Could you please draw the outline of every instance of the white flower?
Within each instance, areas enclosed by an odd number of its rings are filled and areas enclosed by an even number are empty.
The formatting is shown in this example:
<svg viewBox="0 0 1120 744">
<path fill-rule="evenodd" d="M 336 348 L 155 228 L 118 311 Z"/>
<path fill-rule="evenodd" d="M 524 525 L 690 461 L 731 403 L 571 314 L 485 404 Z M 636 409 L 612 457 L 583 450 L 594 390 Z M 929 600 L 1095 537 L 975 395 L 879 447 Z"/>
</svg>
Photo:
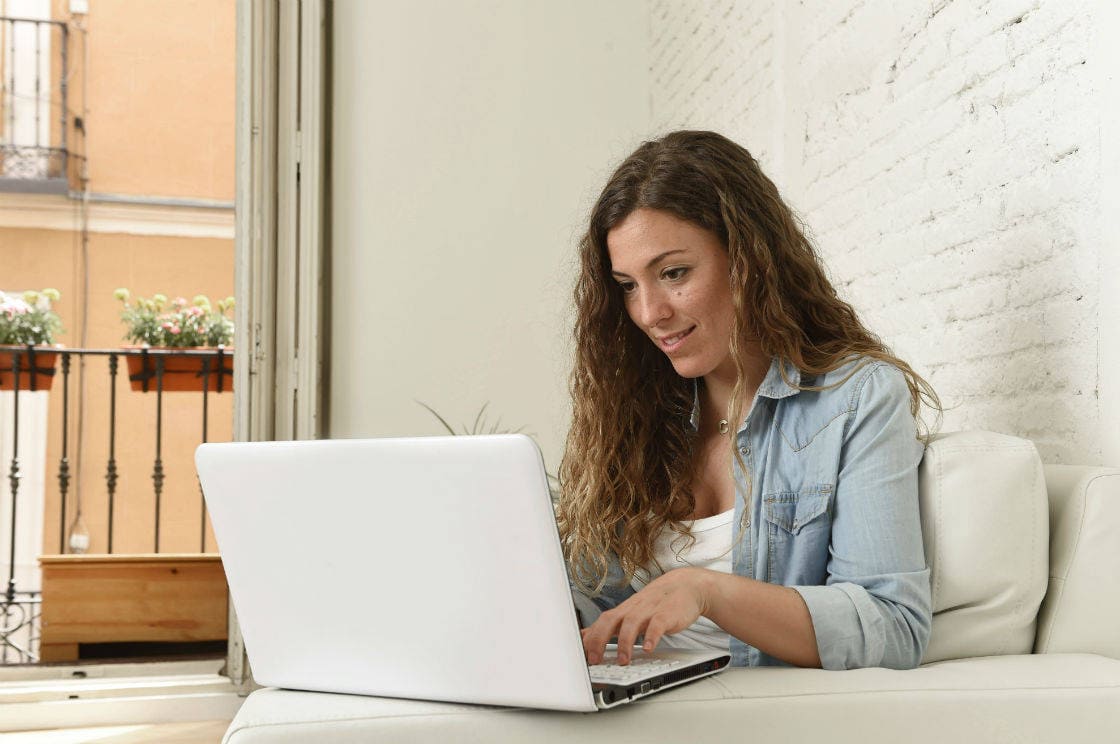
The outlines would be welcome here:
<svg viewBox="0 0 1120 744">
<path fill-rule="evenodd" d="M 31 311 L 31 307 L 23 299 L 8 295 L 0 299 L 0 311 L 4 312 L 11 317 L 15 315 L 25 314 Z"/>
</svg>

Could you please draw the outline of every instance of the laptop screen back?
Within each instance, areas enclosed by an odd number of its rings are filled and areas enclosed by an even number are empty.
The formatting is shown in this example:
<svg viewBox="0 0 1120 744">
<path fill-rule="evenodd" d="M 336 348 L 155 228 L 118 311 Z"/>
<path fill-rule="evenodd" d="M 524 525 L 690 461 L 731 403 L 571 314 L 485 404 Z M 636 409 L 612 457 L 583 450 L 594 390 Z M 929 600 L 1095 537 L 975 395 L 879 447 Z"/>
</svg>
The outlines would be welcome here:
<svg viewBox="0 0 1120 744">
<path fill-rule="evenodd" d="M 533 441 L 524 435 L 208 444 L 198 447 L 196 462 L 255 679 L 260 685 L 447 701 L 577 710 L 595 710 L 540 453 Z"/>
</svg>

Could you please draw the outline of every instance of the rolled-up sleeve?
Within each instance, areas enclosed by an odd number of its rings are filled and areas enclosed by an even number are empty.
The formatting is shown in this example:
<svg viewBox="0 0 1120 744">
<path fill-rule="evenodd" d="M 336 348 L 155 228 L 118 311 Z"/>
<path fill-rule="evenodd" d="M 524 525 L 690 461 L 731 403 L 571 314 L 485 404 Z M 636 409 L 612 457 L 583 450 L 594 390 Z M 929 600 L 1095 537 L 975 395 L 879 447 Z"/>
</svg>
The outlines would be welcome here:
<svg viewBox="0 0 1120 744">
<path fill-rule="evenodd" d="M 569 569 L 569 581 L 576 610 L 581 627 L 586 627 L 592 624 L 603 611 L 614 607 L 636 592 L 627 582 L 619 561 L 615 556 L 611 554 L 608 564 L 607 577 L 602 590 L 596 595 L 592 596 L 583 589 L 573 580 Z"/>
<path fill-rule="evenodd" d="M 918 502 L 918 467 L 924 450 L 909 409 L 910 396 L 903 374 L 893 366 L 879 365 L 865 376 L 853 396 L 836 486 L 826 583 L 822 586 L 794 586 L 804 600 L 811 616 L 822 668 L 835 670 L 877 666 L 901 669 L 917 667 L 927 646 L 932 619 L 929 574 L 924 555 Z"/>
</svg>

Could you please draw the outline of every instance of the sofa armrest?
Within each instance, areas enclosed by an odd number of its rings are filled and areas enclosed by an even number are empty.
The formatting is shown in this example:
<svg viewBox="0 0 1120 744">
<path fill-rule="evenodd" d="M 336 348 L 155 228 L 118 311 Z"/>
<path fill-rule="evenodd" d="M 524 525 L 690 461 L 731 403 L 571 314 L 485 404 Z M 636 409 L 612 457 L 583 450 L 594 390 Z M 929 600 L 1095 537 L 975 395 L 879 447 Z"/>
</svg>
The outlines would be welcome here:
<svg viewBox="0 0 1120 744">
<path fill-rule="evenodd" d="M 1059 465 L 1046 465 L 1045 469 L 1050 515 L 1050 566 L 1048 591 L 1040 608 L 1035 653 L 1090 652 L 1120 659 L 1120 634 L 1117 630 L 1117 619 L 1120 615 L 1120 468 Z"/>
</svg>

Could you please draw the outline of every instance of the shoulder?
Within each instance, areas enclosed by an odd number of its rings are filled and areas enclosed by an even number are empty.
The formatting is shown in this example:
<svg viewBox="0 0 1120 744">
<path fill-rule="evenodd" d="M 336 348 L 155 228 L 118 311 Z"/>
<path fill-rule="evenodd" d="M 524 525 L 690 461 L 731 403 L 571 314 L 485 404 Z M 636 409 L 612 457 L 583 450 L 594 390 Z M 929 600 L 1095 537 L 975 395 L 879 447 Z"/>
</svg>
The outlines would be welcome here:
<svg viewBox="0 0 1120 744">
<path fill-rule="evenodd" d="M 907 380 L 903 372 L 895 365 L 887 361 L 861 356 L 847 362 L 839 367 L 824 374 L 815 376 L 802 375 L 802 386 L 814 389 L 820 402 L 827 401 L 830 409 L 852 413 L 864 405 L 888 401 L 909 400 L 910 394 Z"/>
<path fill-rule="evenodd" d="M 837 426 L 846 432 L 854 420 L 873 411 L 888 410 L 909 413 L 910 395 L 905 376 L 895 365 L 876 359 L 861 357 L 851 360 L 831 371 L 818 375 L 801 374 L 801 390 L 788 398 L 776 413 L 776 424 L 785 438 L 797 448 L 805 445 L 825 430 Z"/>
<path fill-rule="evenodd" d="M 782 459 L 794 458 L 797 464 L 788 466 L 800 472 L 813 473 L 820 483 L 834 482 L 842 451 L 857 421 L 868 411 L 879 406 L 869 403 L 870 397 L 899 400 L 898 406 L 908 405 L 905 378 L 895 366 L 876 359 L 860 357 L 851 359 L 835 369 L 816 375 L 801 372 L 797 390 L 790 388 L 787 394 L 765 409 L 773 415 L 769 425 L 777 436 L 774 442 L 782 442 L 787 446 L 780 448 Z M 880 379 L 885 383 L 885 390 L 880 390 Z"/>
<path fill-rule="evenodd" d="M 776 411 L 774 425 L 790 448 L 803 457 L 815 452 L 820 458 L 841 468 L 846 458 L 863 457 L 873 449 L 882 457 L 898 457 L 916 463 L 922 452 L 922 445 L 917 436 L 916 422 L 911 412 L 911 396 L 906 376 L 896 365 L 878 359 L 856 358 L 827 373 L 815 376 L 801 375 L 802 390 L 788 399 L 788 404 Z"/>
</svg>

